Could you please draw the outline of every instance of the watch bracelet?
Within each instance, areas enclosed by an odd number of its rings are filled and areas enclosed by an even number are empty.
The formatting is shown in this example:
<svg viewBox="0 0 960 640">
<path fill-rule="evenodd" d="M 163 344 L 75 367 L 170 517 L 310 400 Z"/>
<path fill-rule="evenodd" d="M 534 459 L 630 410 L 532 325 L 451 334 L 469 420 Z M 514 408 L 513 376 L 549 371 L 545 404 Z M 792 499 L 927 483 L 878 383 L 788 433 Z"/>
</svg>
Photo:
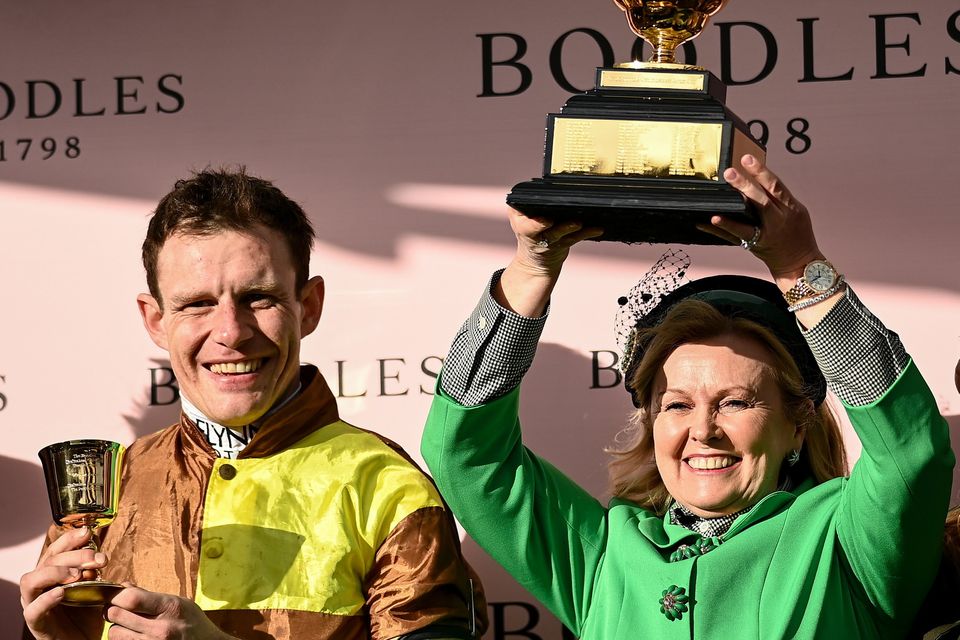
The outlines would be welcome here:
<svg viewBox="0 0 960 640">
<path fill-rule="evenodd" d="M 808 285 L 803 277 L 800 277 L 795 284 L 782 294 L 788 303 L 788 304 L 793 305 L 806 298 L 812 294 L 817 296 L 817 293 Z"/>
<path fill-rule="evenodd" d="M 796 303 L 789 306 L 787 310 L 792 313 L 817 304 L 826 300 L 838 292 L 846 283 L 843 275 L 838 275 L 837 282 L 829 289 L 813 297 L 804 299 Z"/>
</svg>

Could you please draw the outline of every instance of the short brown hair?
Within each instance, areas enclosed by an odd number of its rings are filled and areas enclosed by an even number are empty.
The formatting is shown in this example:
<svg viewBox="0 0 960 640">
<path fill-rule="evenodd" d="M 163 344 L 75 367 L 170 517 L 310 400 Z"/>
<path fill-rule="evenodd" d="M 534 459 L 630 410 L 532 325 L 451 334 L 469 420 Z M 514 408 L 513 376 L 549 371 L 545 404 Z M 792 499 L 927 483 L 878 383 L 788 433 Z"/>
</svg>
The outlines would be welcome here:
<svg viewBox="0 0 960 640">
<path fill-rule="evenodd" d="M 315 235 L 311 223 L 301 207 L 289 198 L 268 180 L 248 175 L 243 166 L 235 170 L 209 169 L 194 173 L 191 178 L 178 180 L 171 191 L 161 199 L 150 221 L 141 252 L 150 294 L 162 304 L 158 283 L 157 267 L 159 254 L 165 241 L 176 234 L 210 235 L 226 230 L 251 231 L 259 224 L 280 233 L 287 243 L 296 275 L 296 286 L 298 293 L 306 283 L 309 276 L 310 251 Z"/>
<path fill-rule="evenodd" d="M 794 359 L 770 330 L 747 318 L 726 315 L 709 303 L 695 299 L 688 299 L 675 305 L 659 325 L 639 331 L 634 343 L 644 357 L 635 370 L 629 385 L 634 391 L 639 406 L 630 425 L 620 435 L 626 439 L 624 447 L 608 449 L 614 458 L 608 466 L 613 497 L 627 499 L 659 514 L 666 512 L 671 500 L 656 465 L 654 454 L 652 400 L 654 382 L 658 371 L 673 351 L 682 344 L 729 335 L 740 335 L 754 340 L 770 352 L 775 364 L 774 370 L 783 398 L 787 416 L 806 430 L 804 451 L 798 464 L 790 469 L 791 478 L 812 476 L 817 483 L 847 474 L 847 461 L 837 420 L 825 402 L 815 407 L 809 396 L 804 380 Z"/>
</svg>

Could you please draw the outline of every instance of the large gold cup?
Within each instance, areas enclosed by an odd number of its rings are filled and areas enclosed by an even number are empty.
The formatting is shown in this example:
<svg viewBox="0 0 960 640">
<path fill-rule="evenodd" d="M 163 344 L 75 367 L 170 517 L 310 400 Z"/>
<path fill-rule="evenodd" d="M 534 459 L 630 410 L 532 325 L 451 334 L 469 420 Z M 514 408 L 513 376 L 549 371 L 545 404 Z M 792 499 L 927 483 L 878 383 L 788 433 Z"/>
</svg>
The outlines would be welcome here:
<svg viewBox="0 0 960 640">
<path fill-rule="evenodd" d="M 675 64 L 675 49 L 685 42 L 697 37 L 705 27 L 709 17 L 721 10 L 729 0 L 614 0 L 617 6 L 624 11 L 633 32 L 650 44 L 654 51 L 648 63 Z"/>
<path fill-rule="evenodd" d="M 88 548 L 97 551 L 96 530 L 111 523 L 116 515 L 118 506 L 120 473 L 124 447 L 116 442 L 101 440 L 73 440 L 49 445 L 38 453 L 43 467 L 52 514 L 55 522 L 60 526 L 77 528 L 86 527 L 93 532 Z M 75 606 L 103 606 L 123 587 L 117 584 L 103 581 L 97 572 L 96 579 L 79 581 L 63 585 L 65 590 L 63 604 Z"/>
</svg>

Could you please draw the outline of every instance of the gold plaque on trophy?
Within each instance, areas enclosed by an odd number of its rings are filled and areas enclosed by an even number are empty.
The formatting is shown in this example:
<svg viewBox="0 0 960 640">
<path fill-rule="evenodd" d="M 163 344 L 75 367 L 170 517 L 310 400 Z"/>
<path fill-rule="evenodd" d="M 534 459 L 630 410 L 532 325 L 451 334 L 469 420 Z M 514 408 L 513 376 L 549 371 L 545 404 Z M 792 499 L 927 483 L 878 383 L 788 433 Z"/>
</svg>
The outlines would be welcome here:
<svg viewBox="0 0 960 640">
<path fill-rule="evenodd" d="M 560 111 L 547 117 L 543 177 L 515 185 L 506 202 L 524 214 L 558 220 L 575 220 L 605 229 L 599 240 L 718 244 L 725 241 L 696 228 L 717 214 L 752 223 L 758 215 L 738 191 L 724 181 L 723 174 L 728 167 L 740 168 L 740 160 L 747 152 L 763 160 L 766 153 L 744 122 L 725 107 L 726 88 L 710 71 L 676 62 L 675 48 L 700 34 L 708 21 L 729 0 L 613 0 L 626 15 L 631 29 L 653 47 L 651 59 L 597 69 L 595 89 L 571 97 Z"/>
</svg>

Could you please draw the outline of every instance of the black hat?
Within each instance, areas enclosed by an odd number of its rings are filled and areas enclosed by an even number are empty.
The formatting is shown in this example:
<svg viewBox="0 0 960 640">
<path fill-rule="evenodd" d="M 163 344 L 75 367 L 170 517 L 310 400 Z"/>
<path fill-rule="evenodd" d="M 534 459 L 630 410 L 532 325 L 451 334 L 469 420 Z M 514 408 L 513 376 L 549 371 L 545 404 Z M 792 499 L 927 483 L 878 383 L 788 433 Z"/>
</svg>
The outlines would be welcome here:
<svg viewBox="0 0 960 640">
<path fill-rule="evenodd" d="M 674 306 L 685 299 L 696 299 L 706 302 L 726 316 L 743 318 L 753 321 L 769 330 L 777 337 L 796 363 L 806 385 L 806 395 L 819 407 L 826 395 L 826 381 L 793 315 L 787 310 L 788 306 L 780 291 L 773 283 L 752 277 L 732 275 L 719 275 L 692 281 L 665 295 L 655 307 L 638 320 L 635 329 L 647 329 L 659 325 Z M 624 369 L 624 385 L 631 395 L 634 405 L 639 407 L 636 391 L 629 384 L 643 358 L 643 352 L 631 341 L 630 347 L 633 351 L 623 356 L 627 363 Z"/>
</svg>

